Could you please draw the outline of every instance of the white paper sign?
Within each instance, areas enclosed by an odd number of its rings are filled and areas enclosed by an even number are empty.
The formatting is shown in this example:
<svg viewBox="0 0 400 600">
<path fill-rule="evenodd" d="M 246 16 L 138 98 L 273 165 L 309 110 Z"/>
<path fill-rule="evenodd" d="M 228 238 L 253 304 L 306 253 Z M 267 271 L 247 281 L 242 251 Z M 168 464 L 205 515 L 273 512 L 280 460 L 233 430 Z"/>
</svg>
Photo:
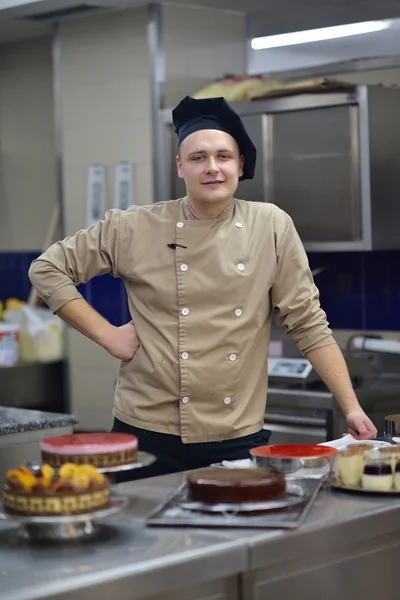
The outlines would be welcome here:
<svg viewBox="0 0 400 600">
<path fill-rule="evenodd" d="M 134 203 L 133 191 L 134 175 L 134 164 L 130 162 L 125 161 L 117 164 L 115 174 L 115 193 L 114 204 L 115 208 L 125 210 Z"/>
<path fill-rule="evenodd" d="M 87 225 L 88 227 L 96 223 L 100 220 L 103 219 L 106 211 L 106 172 L 105 165 L 99 163 L 91 164 L 88 170 L 87 201 Z"/>
</svg>

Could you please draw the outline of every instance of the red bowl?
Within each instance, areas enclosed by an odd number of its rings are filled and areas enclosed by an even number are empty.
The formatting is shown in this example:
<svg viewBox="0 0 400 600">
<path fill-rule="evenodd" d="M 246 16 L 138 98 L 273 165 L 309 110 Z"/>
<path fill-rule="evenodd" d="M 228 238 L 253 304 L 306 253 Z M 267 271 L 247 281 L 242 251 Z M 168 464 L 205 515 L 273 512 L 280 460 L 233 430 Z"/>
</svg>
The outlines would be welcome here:
<svg viewBox="0 0 400 600">
<path fill-rule="evenodd" d="M 312 444 L 274 444 L 276 445 L 262 446 L 251 449 L 250 454 L 256 456 L 280 458 L 294 458 L 298 459 L 315 458 L 331 456 L 337 453 L 337 449 L 327 446 Z"/>
<path fill-rule="evenodd" d="M 288 474 L 293 474 L 298 471 L 304 473 L 304 469 L 324 469 L 328 472 L 332 471 L 333 461 L 332 457 L 337 453 L 337 449 L 327 446 L 312 444 L 276 444 L 274 445 L 257 447 L 250 450 L 251 457 L 256 466 L 261 468 L 270 469 Z"/>
</svg>

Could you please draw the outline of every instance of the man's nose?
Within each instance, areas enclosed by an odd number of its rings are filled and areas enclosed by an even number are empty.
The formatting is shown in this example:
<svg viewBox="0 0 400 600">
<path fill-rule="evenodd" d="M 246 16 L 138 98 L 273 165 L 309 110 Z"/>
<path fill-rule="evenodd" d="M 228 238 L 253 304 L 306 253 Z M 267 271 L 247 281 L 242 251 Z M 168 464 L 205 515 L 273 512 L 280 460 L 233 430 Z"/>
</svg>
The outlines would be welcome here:
<svg viewBox="0 0 400 600">
<path fill-rule="evenodd" d="M 206 168 L 206 172 L 211 173 L 215 173 L 219 171 L 219 168 L 216 160 L 212 157 L 210 157 L 207 162 Z"/>
</svg>

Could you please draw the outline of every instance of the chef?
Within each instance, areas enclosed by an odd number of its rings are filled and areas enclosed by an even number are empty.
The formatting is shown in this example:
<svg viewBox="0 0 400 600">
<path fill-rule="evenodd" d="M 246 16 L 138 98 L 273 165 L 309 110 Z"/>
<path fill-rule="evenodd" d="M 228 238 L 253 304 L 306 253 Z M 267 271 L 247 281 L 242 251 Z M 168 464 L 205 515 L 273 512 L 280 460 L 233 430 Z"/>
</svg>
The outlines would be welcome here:
<svg viewBox="0 0 400 600">
<path fill-rule="evenodd" d="M 128 477 L 150 476 L 205 466 L 217 461 L 247 458 L 250 448 L 268 443 L 270 432 L 263 429 L 268 379 L 267 359 L 272 312 L 316 370 L 337 400 L 347 420 L 349 431 L 356 439 L 374 438 L 377 430 L 360 406 L 353 390 L 344 359 L 329 329 L 309 267 L 307 257 L 290 216 L 273 204 L 235 199 L 238 181 L 253 178 L 256 160 L 256 150 L 239 117 L 223 98 L 197 100 L 186 96 L 173 111 L 173 121 L 178 140 L 177 170 L 186 187 L 185 198 L 122 210 L 110 210 L 102 221 L 52 246 L 31 265 L 29 276 L 40 296 L 59 317 L 121 361 L 115 394 L 113 431 L 132 433 L 138 437 L 140 449 L 156 455 L 156 463 Z M 112 326 L 83 299 L 76 286 L 104 273 L 122 278 L 126 288 L 132 322 L 119 327 Z"/>
</svg>

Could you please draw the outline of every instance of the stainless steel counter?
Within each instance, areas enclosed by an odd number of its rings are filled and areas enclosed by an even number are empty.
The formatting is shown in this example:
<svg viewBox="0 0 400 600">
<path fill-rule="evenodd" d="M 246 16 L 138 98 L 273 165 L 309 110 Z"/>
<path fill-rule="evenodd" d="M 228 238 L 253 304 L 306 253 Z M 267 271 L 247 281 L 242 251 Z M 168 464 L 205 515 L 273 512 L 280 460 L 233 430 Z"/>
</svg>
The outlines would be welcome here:
<svg viewBox="0 0 400 600">
<path fill-rule="evenodd" d="M 145 598 L 153 600 L 211 600 L 264 600 L 278 594 L 284 598 L 296 596 L 296 600 L 355 600 L 375 600 L 378 593 L 388 600 L 398 600 L 398 566 L 400 559 L 400 498 L 353 496 L 327 490 L 321 492 L 303 527 L 294 532 L 220 529 L 216 530 L 173 528 L 144 528 L 143 519 L 182 482 L 182 474 L 118 485 L 115 491 L 130 496 L 130 505 L 126 512 L 109 519 L 100 540 L 54 546 L 28 544 L 17 539 L 15 528 L 5 523 L 0 524 L 0 597 L 9 600 L 40 600 L 44 599 L 71 600 L 131 600 Z"/>
</svg>

